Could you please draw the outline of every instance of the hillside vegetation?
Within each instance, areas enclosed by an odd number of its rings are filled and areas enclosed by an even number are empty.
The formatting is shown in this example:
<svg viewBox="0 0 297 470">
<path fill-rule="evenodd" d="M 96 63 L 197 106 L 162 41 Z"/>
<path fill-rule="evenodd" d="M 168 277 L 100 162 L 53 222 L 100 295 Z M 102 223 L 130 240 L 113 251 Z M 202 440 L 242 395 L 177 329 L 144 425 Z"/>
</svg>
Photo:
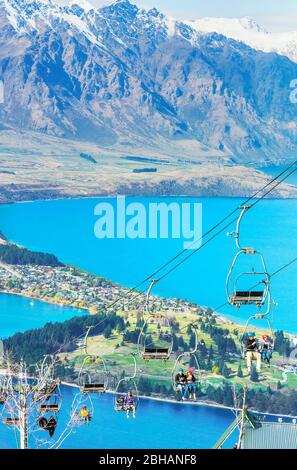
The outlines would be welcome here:
<svg viewBox="0 0 297 470">
<path fill-rule="evenodd" d="M 245 363 L 240 354 L 240 340 L 243 328 L 215 316 L 212 311 L 198 308 L 189 313 L 171 311 L 166 314 L 171 318 L 173 337 L 173 353 L 167 362 L 154 360 L 147 362 L 140 359 L 137 354 L 137 342 L 142 322 L 141 314 L 135 311 L 123 312 L 103 313 L 93 316 L 77 317 L 62 323 L 49 323 L 44 327 L 39 329 L 17 334 L 5 341 L 5 347 L 17 357 L 23 357 L 29 364 L 37 361 L 45 354 L 52 354 L 58 351 L 59 361 L 59 373 L 65 380 L 75 383 L 86 353 L 77 347 L 77 337 L 83 337 L 87 326 L 97 325 L 91 332 L 87 344 L 87 353 L 103 357 L 108 367 L 110 389 L 114 389 L 119 379 L 125 375 L 130 375 L 134 369 L 130 353 L 136 353 L 138 370 L 137 378 L 139 393 L 149 396 L 174 399 L 175 395 L 172 384 L 172 376 L 180 366 L 186 368 L 197 365 L 193 355 L 189 354 L 176 363 L 181 353 L 191 351 L 195 344 L 195 333 L 192 324 L 198 325 L 198 350 L 196 355 L 201 373 L 195 372 L 200 381 L 199 400 L 209 401 L 229 406 L 234 405 L 234 384 L 239 394 L 243 386 L 247 386 L 250 405 L 259 411 L 289 414 L 297 414 L 297 395 L 295 391 L 297 384 L 297 376 L 291 373 L 285 381 L 282 371 L 275 365 L 279 360 L 288 357 L 291 351 L 289 341 L 282 331 L 276 332 L 275 350 L 271 369 L 264 365 L 260 374 L 253 370 L 252 375 L 248 375 Z M 257 329 L 257 335 L 264 333 Z"/>
<path fill-rule="evenodd" d="M 62 266 L 62 263 L 60 263 L 55 255 L 39 252 L 34 252 L 22 247 L 12 244 L 4 243 L 6 244 L 0 244 L 0 261 L 7 264 L 14 265 L 27 265 L 50 266 Z"/>
</svg>

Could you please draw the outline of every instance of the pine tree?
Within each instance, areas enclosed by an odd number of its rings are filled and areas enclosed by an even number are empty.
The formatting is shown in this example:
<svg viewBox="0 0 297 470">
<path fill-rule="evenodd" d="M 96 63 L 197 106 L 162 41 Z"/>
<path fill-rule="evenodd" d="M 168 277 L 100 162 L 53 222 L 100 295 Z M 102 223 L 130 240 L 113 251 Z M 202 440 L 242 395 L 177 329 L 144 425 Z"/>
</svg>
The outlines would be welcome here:
<svg viewBox="0 0 297 470">
<path fill-rule="evenodd" d="M 230 369 L 228 368 L 226 364 L 225 364 L 223 369 L 222 374 L 225 378 L 228 378 L 230 375 Z"/>
<path fill-rule="evenodd" d="M 259 378 L 259 375 L 255 367 L 253 366 L 251 370 L 250 379 L 250 380 L 254 382 L 258 382 Z"/>
<path fill-rule="evenodd" d="M 176 335 L 174 333 L 172 337 L 173 346 L 172 348 L 173 352 L 179 351 L 178 350 L 178 340 Z"/>
<path fill-rule="evenodd" d="M 240 362 L 238 366 L 237 377 L 241 378 L 243 377 L 243 373 L 242 368 Z"/>
<path fill-rule="evenodd" d="M 196 369 L 197 365 L 195 357 L 196 358 L 198 357 L 196 356 L 195 356 L 192 354 L 191 353 L 189 364 L 190 367 L 195 367 Z M 199 363 L 199 360 L 198 361 Z M 199 364 L 200 366 L 200 363 Z"/>
<path fill-rule="evenodd" d="M 225 363 L 223 359 L 221 359 L 218 365 L 219 370 L 219 374 L 222 375 L 223 375 L 223 374 L 225 367 Z"/>
<path fill-rule="evenodd" d="M 195 346 L 196 342 L 196 335 L 193 333 L 192 332 L 190 338 L 189 342 L 189 346 L 192 350 Z"/>
<path fill-rule="evenodd" d="M 233 404 L 233 394 L 231 386 L 226 382 L 225 381 L 223 385 L 224 399 L 224 404 L 228 406 L 234 405 Z"/>
<path fill-rule="evenodd" d="M 209 349 L 209 359 L 212 360 L 214 356 L 213 346 L 211 345 Z"/>
<path fill-rule="evenodd" d="M 202 339 L 199 346 L 199 356 L 203 359 L 205 359 L 207 356 L 207 348 L 204 341 Z"/>
<path fill-rule="evenodd" d="M 190 324 L 187 328 L 187 334 L 188 336 L 192 335 L 192 328 Z"/>
<path fill-rule="evenodd" d="M 212 361 L 210 357 L 209 356 L 206 364 L 206 370 L 211 371 L 213 366 L 213 365 Z"/>
</svg>

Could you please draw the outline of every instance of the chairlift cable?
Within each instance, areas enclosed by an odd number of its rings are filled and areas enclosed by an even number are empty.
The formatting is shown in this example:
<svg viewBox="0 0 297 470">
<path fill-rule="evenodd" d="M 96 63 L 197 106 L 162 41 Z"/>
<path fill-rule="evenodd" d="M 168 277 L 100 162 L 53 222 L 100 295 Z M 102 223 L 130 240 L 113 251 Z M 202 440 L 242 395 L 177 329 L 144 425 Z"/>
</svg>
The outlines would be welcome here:
<svg viewBox="0 0 297 470">
<path fill-rule="evenodd" d="M 189 255 L 184 258 L 178 263 L 175 265 L 159 278 L 159 281 L 165 278 L 180 266 L 186 261 L 199 251 L 207 244 L 215 238 L 225 230 L 239 218 L 237 217 L 233 219 L 230 222 L 217 232 L 210 238 L 204 243 L 202 243 L 199 247 L 192 251 Z M 277 182 L 274 186 L 267 191 L 251 205 L 249 209 L 253 208 L 256 205 L 272 192 L 278 186 L 286 179 L 297 170 L 297 167 L 293 170 L 281 180 Z M 239 209 L 237 207 L 236 211 Z"/>
<path fill-rule="evenodd" d="M 289 267 L 297 261 L 297 257 L 295 257 L 289 262 L 284 265 L 283 265 L 271 274 L 270 277 L 271 278 L 275 276 L 284 270 Z M 213 309 L 211 310 L 214 312 L 216 312 L 227 305 L 229 305 L 228 301 L 224 302 L 224 303 Z M 255 288 L 259 285 L 262 284 L 263 281 L 259 281 L 259 282 L 250 288 L 251 290 Z"/>
<path fill-rule="evenodd" d="M 297 160 L 296 160 L 279 174 L 268 182 L 251 196 L 245 200 L 241 206 L 237 207 L 216 224 L 204 234 L 201 236 L 200 240 L 203 239 L 214 231 L 240 209 L 244 205 L 256 197 L 267 188 L 270 188 L 256 200 L 249 208 L 253 207 L 266 197 L 284 181 L 297 170 Z M 138 289 L 142 285 L 168 266 L 183 254 L 189 250 L 189 248 L 183 250 L 165 263 L 158 269 L 134 287 L 129 289 L 128 292 L 121 295 L 114 301 L 106 307 L 108 310 L 130 294 Z M 203 243 L 196 249 L 194 250 L 188 255 L 162 275 L 157 281 L 162 280 L 175 270 L 195 254 L 237 220 L 237 216 Z M 81 335 L 64 343 L 55 354 L 59 353 L 63 347 L 76 339 L 85 336 Z M 292 264 L 297 260 L 296 258 L 275 272 L 271 277 Z M 130 302 L 144 293 L 145 292 L 140 290 L 132 300 L 128 300 L 127 304 Z M 107 317 L 106 317 L 101 321 L 94 325 L 94 328 L 106 321 Z M 227 304 L 225 303 L 218 308 L 221 308 Z M 276 182 L 272 188 L 269 187 L 275 182 Z M 289 174 L 285 174 L 292 168 Z M 286 175 L 280 180 L 278 179 L 284 175 Z M 196 244 L 198 240 L 194 242 Z"/>
<path fill-rule="evenodd" d="M 145 279 L 138 284 L 130 290 L 135 290 L 143 284 L 153 278 L 161 271 L 187 251 L 194 245 L 196 244 L 215 230 L 223 223 L 227 220 L 239 210 L 240 210 L 241 206 L 248 204 L 252 200 L 257 197 L 260 193 L 277 180 L 281 177 L 288 171 L 297 164 L 297 160 L 296 160 L 287 167 L 287 168 L 266 183 L 263 187 L 256 191 L 253 195 L 248 198 L 239 206 L 235 208 L 228 214 L 205 233 L 197 240 L 194 241 L 189 247 L 184 249 L 162 265 L 162 266 L 151 274 Z M 297 170 L 297 167 L 279 182 L 272 190 L 274 189 L 292 174 Z M 268 194 L 268 192 L 259 198 L 259 201 Z"/>
<path fill-rule="evenodd" d="M 276 271 L 271 274 L 270 273 L 270 278 L 274 277 L 275 276 L 285 269 L 289 267 L 297 261 L 297 256 L 290 261 L 276 270 Z M 85 336 L 85 332 L 83 334 L 66 342 L 54 353 L 52 354 L 59 354 L 63 348 L 64 347 L 68 344 Z M 145 293 L 145 290 L 138 292 L 134 298 L 132 299 L 128 299 L 124 306 L 127 305 L 132 302 L 135 298 L 139 297 Z M 228 302 L 225 302 L 213 309 L 212 308 L 213 312 L 216 312 L 227 305 L 228 305 Z M 107 316 L 102 320 L 93 326 L 96 328 L 105 322 L 108 318 L 108 316 Z M 232 221 L 219 232 L 222 232 L 231 224 L 237 220 L 237 217 Z M 259 281 L 258 283 L 251 287 L 251 289 L 253 289 L 259 285 L 264 281 Z M 118 300 L 115 300 L 111 305 L 106 308 L 110 308 L 110 307 L 118 302 Z M 214 238 L 214 235 L 211 239 L 207 240 L 204 245 L 209 242 Z M 158 281 L 162 279 L 161 277 Z M 191 253 L 191 255 L 195 253 Z"/>
<path fill-rule="evenodd" d="M 284 181 L 297 170 L 297 160 L 294 161 L 280 173 L 273 178 L 268 181 L 263 187 L 258 190 L 252 195 L 245 200 L 241 205 L 235 208 L 212 227 L 203 234 L 199 239 L 194 241 L 189 247 L 185 248 L 170 259 L 148 276 L 136 285 L 127 290 L 129 291 L 120 295 L 119 295 L 117 299 L 108 306 L 107 309 L 111 308 L 121 300 L 126 297 L 131 293 L 135 291 L 145 283 L 149 281 L 154 278 L 158 273 L 162 271 L 174 261 L 184 254 L 186 252 L 194 245 L 198 242 L 202 240 L 209 235 L 239 210 L 240 210 L 242 206 L 247 204 L 254 199 L 263 191 L 280 178 L 292 168 L 296 166 L 291 172 L 278 182 L 274 187 L 259 198 L 251 207 L 252 207 L 259 202 L 272 191 L 280 184 Z M 195 253 L 201 249 L 205 245 L 201 245 L 200 247 L 193 251 L 191 255 Z M 226 227 L 227 227 L 236 221 L 238 218 L 232 220 Z M 185 261 L 189 258 L 187 257 L 182 261 Z M 162 280 L 165 275 L 160 278 Z M 181 263 L 175 266 L 178 267 Z"/>
<path fill-rule="evenodd" d="M 234 209 L 227 215 L 204 234 L 202 235 L 200 239 L 195 241 L 193 244 L 201 240 L 211 233 L 234 214 L 241 209 L 242 205 L 245 205 L 259 195 L 259 194 L 273 183 L 277 183 L 253 203 L 250 208 L 254 207 L 258 203 L 297 170 L 297 160 L 296 160 L 279 174 L 270 180 L 261 188 L 248 198 L 239 206 Z M 146 282 L 152 279 L 161 271 L 184 253 L 190 250 L 186 248 L 165 263 L 158 269 L 132 288 L 128 289 L 128 292 L 121 295 L 114 301 L 106 307 L 108 310 L 135 291 Z M 237 217 L 233 219 L 203 244 L 196 249 L 156 280 L 156 281 L 160 281 L 176 269 L 216 237 L 237 220 Z M 145 290 L 138 292 L 132 300 L 134 300 L 145 292 Z M 130 304 L 131 300 L 128 300 L 124 305 Z M 63 347 L 71 341 L 67 341 L 58 351 Z M 81 335 L 75 339 L 83 338 L 83 335 Z M 287 172 L 292 168 L 288 175 L 285 175 Z M 101 322 L 100 322 L 93 327 L 99 326 Z M 284 175 L 285 176 L 280 180 L 278 179 Z M 102 323 L 107 319 L 105 318 Z"/>
<path fill-rule="evenodd" d="M 154 279 L 151 281 L 146 295 L 145 310 L 146 317 L 143 315 L 143 323 L 138 337 L 137 348 L 139 356 L 142 360 L 157 359 L 168 360 L 172 352 L 173 346 L 173 332 L 171 323 L 166 313 L 159 312 L 155 313 L 150 309 L 150 298 L 151 290 L 158 280 Z M 170 333 L 164 334 L 159 331 L 157 332 L 152 329 L 149 333 L 147 329 L 153 325 L 160 331 L 163 325 L 166 331 L 170 331 Z M 156 333 L 158 337 L 156 341 Z M 148 343 L 148 338 L 151 341 Z"/>
</svg>

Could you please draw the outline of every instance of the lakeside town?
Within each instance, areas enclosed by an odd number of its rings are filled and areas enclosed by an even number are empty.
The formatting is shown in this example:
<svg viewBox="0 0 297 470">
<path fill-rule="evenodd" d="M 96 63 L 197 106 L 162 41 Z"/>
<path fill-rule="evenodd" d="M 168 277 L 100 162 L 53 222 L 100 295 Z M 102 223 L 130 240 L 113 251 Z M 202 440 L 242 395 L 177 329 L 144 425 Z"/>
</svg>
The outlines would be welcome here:
<svg viewBox="0 0 297 470">
<path fill-rule="evenodd" d="M 146 306 L 146 293 L 133 290 L 72 266 L 63 264 L 53 254 L 33 252 L 23 247 L 10 243 L 0 232 L 0 292 L 18 295 L 51 303 L 83 310 L 88 314 L 81 320 L 75 317 L 63 323 L 62 313 L 60 323 L 49 323 L 40 329 L 13 336 L 6 340 L 6 347 L 32 364 L 37 360 L 40 342 L 48 353 L 58 348 L 62 337 L 71 338 L 74 330 L 79 337 L 85 330 L 86 325 L 95 324 L 108 312 L 109 323 L 102 325 L 90 341 L 89 347 L 101 355 L 117 374 L 129 367 L 128 363 L 131 351 L 136 354 L 141 318 Z M 185 300 L 152 296 L 150 304 L 151 312 L 166 311 L 174 325 L 172 336 L 173 340 L 173 353 L 165 368 L 157 364 L 147 364 L 143 360 L 139 368 L 142 375 L 139 379 L 138 387 L 142 395 L 165 398 L 173 398 L 172 386 L 168 386 L 168 369 L 173 370 L 176 359 L 180 357 L 181 351 L 188 351 L 195 342 L 195 335 L 190 324 L 196 323 L 199 337 L 197 355 L 203 400 L 221 405 L 231 406 L 232 386 L 249 387 L 252 406 L 259 411 L 291 412 L 288 407 L 288 400 L 296 387 L 296 371 L 287 360 L 293 346 L 291 335 L 281 331 L 276 333 L 273 367 L 258 373 L 254 368 L 252 374 L 247 373 L 239 351 L 243 327 L 206 307 L 201 307 Z M 73 339 L 73 346 L 62 360 L 61 366 L 70 371 L 62 373 L 63 380 L 72 383 L 81 362 L 81 352 Z M 264 333 L 261 329 L 256 331 L 259 337 Z M 30 347 L 28 347 L 28 334 L 30 338 Z M 265 406 L 261 402 L 266 397 Z"/>
<path fill-rule="evenodd" d="M 11 267 L 0 263 L 0 291 L 2 292 L 25 296 L 30 298 L 44 301 L 55 304 L 87 310 L 93 315 L 103 311 L 117 300 L 116 309 L 123 311 L 144 309 L 145 293 L 141 296 L 138 292 L 133 295 L 129 294 L 129 302 L 127 302 L 127 294 L 131 290 L 111 282 L 103 278 L 83 271 L 74 267 L 66 265 L 58 266 L 15 265 Z M 154 308 L 159 309 L 181 311 L 194 313 L 197 308 L 191 303 L 177 299 L 169 299 L 154 297 Z"/>
</svg>

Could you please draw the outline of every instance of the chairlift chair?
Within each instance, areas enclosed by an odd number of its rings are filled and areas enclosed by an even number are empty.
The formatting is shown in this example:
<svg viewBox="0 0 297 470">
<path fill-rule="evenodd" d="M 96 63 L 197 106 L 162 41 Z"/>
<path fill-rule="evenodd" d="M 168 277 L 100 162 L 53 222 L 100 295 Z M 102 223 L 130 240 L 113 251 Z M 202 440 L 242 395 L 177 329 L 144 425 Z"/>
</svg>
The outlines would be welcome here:
<svg viewBox="0 0 297 470">
<path fill-rule="evenodd" d="M 147 361 L 152 359 L 165 361 L 168 360 L 172 352 L 173 344 L 173 336 L 171 323 L 167 315 L 168 314 L 158 312 L 153 314 L 150 309 L 150 294 L 152 288 L 157 281 L 156 280 L 152 280 L 149 287 L 146 298 L 144 322 L 139 335 L 138 340 L 137 347 L 140 358 Z"/>
<path fill-rule="evenodd" d="M 83 349 L 81 350 L 85 349 L 85 342 L 84 337 L 83 339 L 79 339 L 75 341 L 75 343 L 77 347 L 77 349 L 81 349 L 79 350 Z"/>
<path fill-rule="evenodd" d="M 239 308 L 243 305 L 254 305 L 260 308 L 263 306 L 269 297 L 270 277 L 266 270 L 266 267 L 263 256 L 259 252 L 254 253 L 259 257 L 263 266 L 263 271 L 247 271 L 240 273 L 233 282 L 233 273 L 240 256 L 245 253 L 241 251 L 236 254 L 228 274 L 226 282 L 226 286 L 227 296 L 229 304 Z M 233 287 L 231 287 L 231 282 L 233 283 Z"/>
<path fill-rule="evenodd" d="M 178 394 L 177 385 L 175 381 L 176 376 L 179 368 L 183 368 L 187 367 L 190 368 L 190 360 L 193 358 L 195 365 L 191 368 L 193 368 L 193 373 L 195 376 L 197 382 L 195 383 L 201 384 L 201 372 L 199 362 L 197 357 L 198 345 L 198 339 L 197 326 L 191 325 L 194 329 L 195 335 L 195 344 L 191 351 L 185 351 L 178 355 L 175 362 L 174 366 L 172 370 L 172 386 L 174 391 Z"/>
<path fill-rule="evenodd" d="M 139 356 L 144 360 L 149 360 L 153 359 L 167 361 L 171 354 L 173 346 L 173 339 L 172 328 L 169 319 L 164 315 L 154 314 L 156 315 L 151 315 L 146 319 L 140 332 L 137 345 Z"/>
<path fill-rule="evenodd" d="M 91 421 L 94 415 L 94 408 L 92 400 L 90 394 L 77 393 L 74 398 L 72 403 L 70 415 L 70 421 L 69 425 L 74 426 L 78 426 L 82 425 L 87 424 Z M 81 410 L 84 405 L 87 409 L 89 414 L 87 419 L 81 415 Z"/>
<path fill-rule="evenodd" d="M 62 406 L 62 395 L 59 384 L 56 383 L 58 382 L 54 382 L 51 387 L 52 391 L 49 395 L 48 390 L 44 390 L 42 398 L 42 390 L 40 393 L 39 398 L 40 396 L 39 402 L 41 402 L 39 406 L 39 411 L 40 415 L 44 415 L 48 413 L 55 414 L 55 415 L 59 413 Z"/>
<path fill-rule="evenodd" d="M 75 340 L 75 342 L 77 349 L 85 352 L 85 354 L 88 354 L 88 340 L 90 331 L 95 327 L 93 326 L 88 326 L 86 330 L 86 332 L 84 336 L 79 338 Z"/>
<path fill-rule="evenodd" d="M 87 355 L 84 359 L 78 375 L 78 381 L 80 388 L 81 393 L 86 394 L 93 393 L 102 394 L 107 390 L 108 386 L 108 375 L 105 362 L 102 357 Z"/>
<path fill-rule="evenodd" d="M 135 406 L 135 410 L 137 409 L 139 402 L 139 398 L 138 389 L 136 383 L 134 379 L 130 377 L 126 378 L 124 378 L 119 381 L 116 388 L 113 398 L 113 406 L 115 411 L 118 412 L 127 411 L 124 405 L 124 403 L 121 403 L 119 399 L 122 395 L 126 395 L 128 392 L 132 392 L 132 393 L 134 400 Z"/>
<path fill-rule="evenodd" d="M 13 427 L 19 427 L 20 425 L 20 418 L 16 417 L 6 417 L 8 418 L 4 418 L 3 421 L 4 424 Z"/>
<path fill-rule="evenodd" d="M 236 245 L 238 250 L 231 264 L 226 281 L 226 291 L 228 302 L 231 305 L 239 308 L 243 305 L 254 305 L 261 309 L 268 299 L 268 305 L 270 301 L 270 276 L 268 273 L 263 255 L 258 251 L 253 248 L 242 247 L 240 240 L 240 227 L 242 219 L 244 215 L 251 206 L 243 206 L 240 214 L 238 218 L 235 232 L 230 233 L 235 235 Z M 242 259 L 247 257 L 250 257 L 252 261 L 251 265 L 253 265 L 256 258 L 259 262 L 261 268 L 257 270 L 245 270 L 234 278 L 235 269 L 239 266 Z M 259 281 L 255 283 L 254 287 L 251 287 L 252 282 L 259 279 Z"/>
<path fill-rule="evenodd" d="M 124 402 L 120 402 L 120 397 L 125 395 L 131 391 L 134 398 L 134 402 L 135 412 L 138 407 L 139 403 L 139 397 L 138 388 L 135 380 L 137 373 L 137 365 L 135 355 L 131 354 L 134 364 L 134 371 L 131 376 L 127 376 L 119 380 L 114 392 L 113 397 L 113 405 L 114 411 L 118 412 L 127 411 Z"/>
<path fill-rule="evenodd" d="M 240 340 L 241 346 L 241 354 L 243 359 L 245 359 L 246 355 L 246 343 L 247 335 L 249 327 L 250 326 L 252 321 L 258 321 L 263 320 L 265 327 L 260 328 L 269 332 L 270 345 L 269 349 L 271 353 L 272 354 L 274 350 L 275 341 L 275 337 L 273 329 L 270 321 L 267 315 L 255 314 L 257 315 L 254 315 L 250 316 L 246 322 L 245 327 Z"/>
</svg>

